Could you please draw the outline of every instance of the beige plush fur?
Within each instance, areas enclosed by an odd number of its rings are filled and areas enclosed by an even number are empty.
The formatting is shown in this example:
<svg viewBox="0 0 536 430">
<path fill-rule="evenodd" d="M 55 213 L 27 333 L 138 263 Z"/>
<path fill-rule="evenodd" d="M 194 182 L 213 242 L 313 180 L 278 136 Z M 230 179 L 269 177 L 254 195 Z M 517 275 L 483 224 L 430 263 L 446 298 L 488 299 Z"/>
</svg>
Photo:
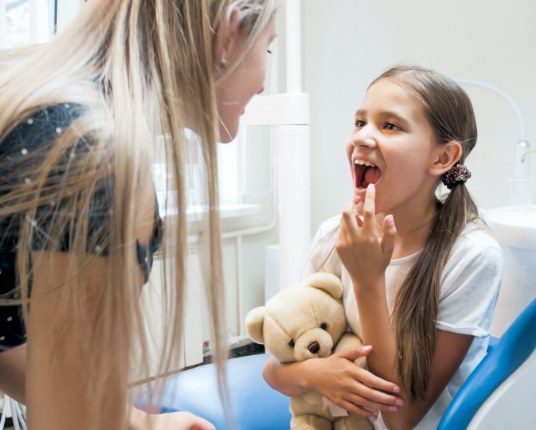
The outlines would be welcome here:
<svg viewBox="0 0 536 430">
<path fill-rule="evenodd" d="M 246 318 L 246 328 L 250 337 L 256 342 L 265 345 L 267 351 L 282 363 L 301 361 L 317 357 L 326 357 L 339 350 L 361 345 L 360 338 L 346 331 L 347 325 L 342 302 L 343 288 L 341 282 L 336 276 L 326 273 L 316 273 L 300 285 L 281 291 L 264 305 L 249 312 Z M 296 396 L 291 399 L 290 408 L 293 416 L 290 427 L 294 430 L 352 430 L 371 429 L 372 425 L 367 418 L 353 415 L 334 417 L 318 392 L 312 391 L 300 396 Z M 365 363 L 364 358 L 355 362 L 364 368 Z"/>
</svg>

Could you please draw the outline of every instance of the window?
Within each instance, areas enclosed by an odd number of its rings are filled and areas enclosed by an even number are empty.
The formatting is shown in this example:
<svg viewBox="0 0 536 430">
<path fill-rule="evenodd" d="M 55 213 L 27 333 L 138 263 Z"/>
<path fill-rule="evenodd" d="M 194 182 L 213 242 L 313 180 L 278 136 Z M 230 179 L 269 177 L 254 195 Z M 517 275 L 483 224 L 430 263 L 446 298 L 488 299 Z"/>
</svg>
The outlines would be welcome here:
<svg viewBox="0 0 536 430">
<path fill-rule="evenodd" d="M 31 44 L 47 42 L 57 31 L 61 31 L 71 20 L 84 0 L 0 0 L 0 49 L 15 48 Z"/>
<path fill-rule="evenodd" d="M 46 42 L 51 37 L 54 26 L 56 0 L 0 0 L 0 49 L 14 48 L 30 44 Z"/>
</svg>

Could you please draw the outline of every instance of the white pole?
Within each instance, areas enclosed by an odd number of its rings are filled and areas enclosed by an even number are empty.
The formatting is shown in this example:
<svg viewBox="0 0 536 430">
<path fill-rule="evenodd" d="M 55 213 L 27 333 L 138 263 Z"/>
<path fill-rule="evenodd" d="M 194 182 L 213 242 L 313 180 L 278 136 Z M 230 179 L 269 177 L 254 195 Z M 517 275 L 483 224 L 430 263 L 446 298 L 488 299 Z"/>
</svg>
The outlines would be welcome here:
<svg viewBox="0 0 536 430">
<path fill-rule="evenodd" d="M 300 0 L 286 0 L 285 19 L 286 31 L 286 63 L 287 85 L 287 93 L 301 93 L 301 15 Z"/>
<path fill-rule="evenodd" d="M 310 178 L 309 99 L 307 94 L 301 92 L 301 9 L 299 0 L 286 0 L 285 19 L 286 30 L 285 35 L 286 93 L 266 96 L 258 96 L 250 104 L 243 119 L 243 125 L 252 126 L 267 125 L 274 126 L 277 145 L 278 199 L 279 205 L 279 290 L 298 283 L 309 248 L 311 236 L 310 205 Z"/>
<path fill-rule="evenodd" d="M 80 7 L 84 2 L 83 0 L 57 0 L 57 33 L 61 32 L 71 21 L 77 13 Z"/>
<path fill-rule="evenodd" d="M 302 107 L 304 117 L 304 121 L 282 125 L 277 128 L 279 184 L 279 240 L 280 244 L 279 267 L 279 289 L 290 287 L 298 282 L 310 244 L 311 229 L 310 214 L 310 194 L 309 109 L 308 102 Z M 286 25 L 286 60 L 287 96 L 301 93 L 301 11 L 299 0 L 287 0 L 285 21 Z"/>
<path fill-rule="evenodd" d="M 30 0 L 30 43 L 34 44 L 46 42 L 49 38 L 49 9 L 47 0 Z"/>
<path fill-rule="evenodd" d="M 279 285 L 280 290 L 295 285 L 299 280 L 310 244 L 311 229 L 310 216 L 310 182 L 309 129 L 308 125 L 291 125 L 277 127 L 279 186 L 279 240 L 280 244 Z"/>
</svg>

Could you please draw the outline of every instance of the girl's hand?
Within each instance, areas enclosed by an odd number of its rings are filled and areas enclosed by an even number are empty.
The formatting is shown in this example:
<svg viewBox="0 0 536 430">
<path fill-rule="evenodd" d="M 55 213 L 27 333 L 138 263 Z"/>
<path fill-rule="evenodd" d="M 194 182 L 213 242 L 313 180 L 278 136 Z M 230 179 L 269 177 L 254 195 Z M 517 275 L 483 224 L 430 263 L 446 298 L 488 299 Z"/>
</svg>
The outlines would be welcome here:
<svg viewBox="0 0 536 430">
<path fill-rule="evenodd" d="M 391 259 L 393 253 L 396 230 L 392 214 L 384 218 L 384 233 L 383 238 L 379 240 L 375 214 L 375 187 L 372 183 L 367 188 L 363 210 L 364 220 L 359 220 L 353 211 L 353 207 L 343 211 L 336 247 L 339 256 L 343 264 L 350 274 L 352 281 L 363 287 L 376 284 L 380 280 L 384 279 L 386 269 Z"/>
<path fill-rule="evenodd" d="M 215 426 L 203 419 L 187 412 L 177 412 L 173 413 L 167 413 L 158 415 L 156 418 L 153 429 L 156 430 L 215 430 Z"/>
<path fill-rule="evenodd" d="M 312 366 L 314 374 L 314 389 L 319 392 L 329 400 L 353 414 L 369 417 L 378 415 L 378 411 L 388 411 L 395 412 L 404 402 L 394 394 L 400 393 L 400 388 L 394 384 L 378 377 L 355 364 L 354 360 L 371 352 L 372 346 L 361 348 L 353 348 L 338 352 L 328 357 L 308 360 Z"/>
</svg>

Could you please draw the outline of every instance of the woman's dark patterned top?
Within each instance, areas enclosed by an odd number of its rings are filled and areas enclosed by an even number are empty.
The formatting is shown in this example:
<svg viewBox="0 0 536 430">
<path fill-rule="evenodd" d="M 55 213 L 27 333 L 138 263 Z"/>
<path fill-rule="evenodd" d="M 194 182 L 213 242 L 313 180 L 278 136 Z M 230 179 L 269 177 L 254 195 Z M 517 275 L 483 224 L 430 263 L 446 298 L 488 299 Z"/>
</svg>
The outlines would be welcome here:
<svg viewBox="0 0 536 430">
<path fill-rule="evenodd" d="M 35 157 L 43 157 L 43 148 L 46 152 L 49 144 L 84 113 L 84 106 L 72 104 L 50 105 L 16 126 L 0 145 L 0 196 L 6 196 L 17 183 L 31 181 L 32 177 L 21 177 L 20 173 L 29 162 L 36 163 Z M 27 215 L 16 213 L 0 220 L 0 298 L 18 298 L 16 271 L 16 250 L 21 222 L 32 222 L 32 250 L 53 250 L 59 252 L 69 252 L 71 247 L 69 234 L 54 243 L 50 240 L 49 225 L 53 217 L 70 215 L 61 213 L 68 203 L 64 200 L 39 207 L 35 217 L 29 221 Z M 91 197 L 88 224 L 87 251 L 104 257 L 109 253 L 107 236 L 113 211 L 113 178 L 110 176 L 97 182 L 97 186 Z M 0 351 L 10 349 L 26 342 L 26 333 L 23 322 L 21 306 L 17 305 L 0 306 Z M 162 229 L 162 223 L 156 208 L 153 233 L 150 243 L 145 245 L 135 242 L 138 261 L 147 281 L 152 265 L 154 255 L 160 246 Z M 50 180 L 61 180 L 61 175 L 76 174 L 76 169 L 68 170 L 67 163 L 78 155 L 91 150 L 91 144 L 81 136 L 75 147 L 53 171 Z"/>
</svg>

